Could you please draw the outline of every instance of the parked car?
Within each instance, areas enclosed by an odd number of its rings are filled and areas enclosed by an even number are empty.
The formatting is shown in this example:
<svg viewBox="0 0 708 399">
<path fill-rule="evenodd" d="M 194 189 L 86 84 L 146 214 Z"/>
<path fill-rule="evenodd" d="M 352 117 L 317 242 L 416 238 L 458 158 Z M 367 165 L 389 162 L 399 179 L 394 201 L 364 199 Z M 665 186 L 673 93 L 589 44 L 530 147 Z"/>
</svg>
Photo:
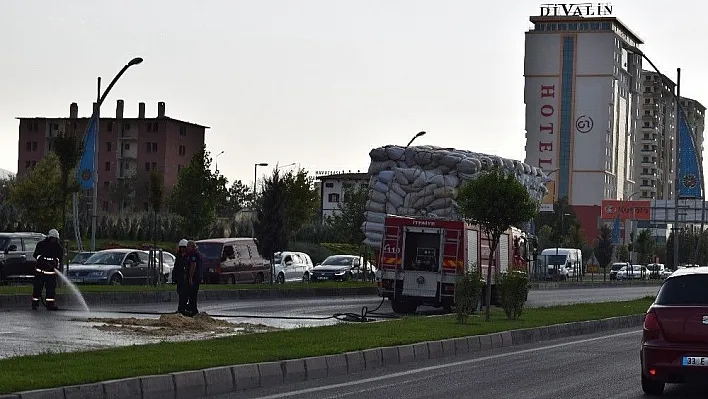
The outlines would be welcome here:
<svg viewBox="0 0 708 399">
<path fill-rule="evenodd" d="M 18 232 L 16 233 L 0 233 L 0 283 L 19 282 L 30 282 L 34 277 L 37 260 L 33 256 L 37 243 L 45 238 L 45 234 L 29 232 Z"/>
<path fill-rule="evenodd" d="M 666 278 L 655 299 L 645 315 L 640 353 L 641 369 L 641 383 L 643 391 L 649 395 L 662 395 L 666 383 L 705 382 L 708 376 L 708 302 L 708 267 L 681 268 Z"/>
<path fill-rule="evenodd" d="M 649 275 L 649 270 L 645 267 L 641 265 L 633 265 L 629 266 L 623 266 L 616 274 L 616 280 L 625 280 L 648 279 Z"/>
<path fill-rule="evenodd" d="M 361 279 L 365 272 L 368 279 L 374 279 L 376 268 L 368 262 L 364 263 L 363 257 L 352 255 L 333 255 L 326 258 L 323 262 L 312 269 L 311 278 L 314 281 L 333 280 L 346 281 L 352 279 Z"/>
<path fill-rule="evenodd" d="M 203 282 L 208 283 L 260 283 L 271 280 L 271 269 L 270 262 L 261 255 L 253 238 L 214 238 L 196 241 L 198 250 L 202 256 Z"/>
<path fill-rule="evenodd" d="M 283 251 L 274 254 L 274 268 L 275 282 L 281 284 L 287 282 L 309 282 L 310 280 L 311 272 L 314 267 L 310 256 L 302 252 L 297 252 Z"/>
<path fill-rule="evenodd" d="M 154 281 L 154 274 L 148 267 L 149 253 L 146 251 L 131 249 L 110 249 L 96 252 L 87 259 L 83 264 L 70 267 L 68 271 L 68 276 L 69 280 L 75 283 L 96 284 L 110 284 L 115 285 L 126 284 L 148 284 Z"/>
<path fill-rule="evenodd" d="M 649 271 L 649 279 L 664 279 L 670 275 L 673 271 L 667 268 L 666 268 L 664 264 L 653 263 L 646 266 Z"/>
<path fill-rule="evenodd" d="M 624 267 L 629 266 L 629 263 L 623 262 L 612 263 L 610 270 L 609 275 L 610 280 L 616 280 L 617 278 L 617 274 L 621 268 L 622 269 Z"/>
</svg>

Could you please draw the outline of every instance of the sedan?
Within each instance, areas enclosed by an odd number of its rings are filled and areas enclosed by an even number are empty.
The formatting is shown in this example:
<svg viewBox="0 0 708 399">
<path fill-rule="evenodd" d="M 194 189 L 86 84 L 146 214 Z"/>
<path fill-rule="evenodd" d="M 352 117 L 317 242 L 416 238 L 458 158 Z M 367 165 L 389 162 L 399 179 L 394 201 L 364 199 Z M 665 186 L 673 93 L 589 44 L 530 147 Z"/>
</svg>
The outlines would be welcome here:
<svg viewBox="0 0 708 399">
<path fill-rule="evenodd" d="M 100 284 L 110 284 L 114 285 L 125 284 L 145 284 L 150 281 L 149 276 L 148 263 L 149 257 L 148 252 L 134 249 L 111 249 L 97 252 L 89 257 L 83 264 L 70 267 L 68 273 L 69 280 L 75 283 Z"/>
<path fill-rule="evenodd" d="M 708 267 L 682 268 L 667 277 L 657 296 L 645 315 L 640 353 L 641 367 L 641 382 L 643 391 L 649 395 L 662 395 L 666 383 L 702 382 L 708 380 L 708 288 Z"/>
<path fill-rule="evenodd" d="M 344 281 L 356 278 L 360 278 L 364 276 L 373 280 L 374 274 L 376 270 L 371 264 L 365 263 L 362 257 L 353 255 L 333 255 L 328 257 L 320 264 L 314 267 L 311 272 L 311 281 L 335 280 Z"/>
</svg>

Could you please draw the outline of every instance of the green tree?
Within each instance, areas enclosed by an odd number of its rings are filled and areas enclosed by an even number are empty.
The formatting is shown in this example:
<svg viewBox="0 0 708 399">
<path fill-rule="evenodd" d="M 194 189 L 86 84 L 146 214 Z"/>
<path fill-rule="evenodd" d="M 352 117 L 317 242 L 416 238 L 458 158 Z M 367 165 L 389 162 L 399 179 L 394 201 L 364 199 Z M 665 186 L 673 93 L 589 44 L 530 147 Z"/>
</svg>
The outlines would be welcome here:
<svg viewBox="0 0 708 399">
<path fill-rule="evenodd" d="M 148 202 L 153 214 L 153 220 L 152 227 L 150 230 L 153 242 L 156 240 L 157 220 L 157 216 L 162 210 L 164 195 L 164 186 L 163 173 L 156 170 L 151 170 L 149 177 Z"/>
<path fill-rule="evenodd" d="M 180 171 L 177 183 L 170 194 L 168 201 L 168 207 L 171 212 L 181 217 L 181 228 L 183 233 L 190 237 L 197 238 L 208 233 L 210 227 L 216 219 L 216 208 L 223 188 L 226 184 L 226 179 L 217 172 L 211 172 L 211 157 L 204 146 L 200 151 L 194 154 L 189 164 Z"/>
<path fill-rule="evenodd" d="M 14 176 L 8 176 L 8 177 L 0 179 L 0 203 L 5 204 L 9 199 L 12 185 L 14 184 L 16 180 Z"/>
<path fill-rule="evenodd" d="M 347 188 L 344 193 L 343 201 L 338 204 L 340 212 L 327 221 L 341 237 L 342 242 L 353 244 L 360 244 L 365 238 L 362 228 L 365 218 L 365 206 L 368 199 L 368 188 L 364 186 L 360 186 L 357 188 Z"/>
<path fill-rule="evenodd" d="M 630 260 L 630 253 L 627 245 L 622 245 L 618 247 L 618 251 L 617 255 L 620 262 L 629 262 Z"/>
<path fill-rule="evenodd" d="M 566 239 L 572 232 L 573 226 L 580 225 L 577 217 L 571 205 L 569 205 L 567 197 L 563 197 L 554 202 L 554 212 L 539 212 L 534 221 L 538 229 L 543 226 L 550 226 L 552 229 L 551 239 L 553 248 L 561 242 L 561 246 L 568 245 Z M 583 248 L 581 246 L 576 248 Z"/>
<path fill-rule="evenodd" d="M 538 230 L 537 237 L 539 248 L 539 252 L 545 249 L 555 247 L 556 243 L 552 239 L 553 234 L 551 226 L 545 225 Z"/>
<path fill-rule="evenodd" d="M 312 180 L 304 169 L 301 169 L 296 172 L 290 171 L 280 177 L 285 185 L 285 225 L 290 238 L 302 227 L 312 221 L 319 208 L 319 197 L 312 184 Z"/>
<path fill-rule="evenodd" d="M 263 184 L 263 191 L 256 204 L 257 211 L 254 226 L 254 233 L 260 253 L 270 261 L 275 253 L 286 249 L 288 244 L 288 237 L 285 225 L 285 220 L 287 183 L 281 176 L 277 168 L 270 177 L 264 179 Z"/>
<path fill-rule="evenodd" d="M 490 315 L 492 269 L 495 263 L 494 255 L 498 246 L 501 235 L 512 226 L 518 226 L 531 220 L 537 215 L 538 205 L 530 196 L 527 190 L 516 178 L 513 174 L 507 173 L 496 167 L 483 173 L 478 177 L 462 186 L 458 197 L 461 213 L 466 221 L 479 226 L 489 241 L 490 251 L 490 256 L 486 279 L 486 299 L 485 320 L 489 321 Z"/>
<path fill-rule="evenodd" d="M 60 225 L 62 217 L 62 206 L 61 171 L 59 159 L 54 152 L 50 152 L 33 167 L 26 176 L 13 184 L 10 191 L 10 201 L 18 211 L 22 219 L 39 231 L 47 231 Z"/>
<path fill-rule="evenodd" d="M 594 249 L 594 253 L 598 262 L 603 270 L 603 279 L 606 279 L 606 269 L 612 260 L 613 248 L 612 235 L 612 231 L 610 227 L 603 225 L 600 230 L 600 234 L 598 238 Z"/>
<path fill-rule="evenodd" d="M 252 199 L 251 189 L 240 180 L 236 180 L 219 200 L 219 204 L 217 207 L 217 215 L 220 217 L 227 217 L 225 218 L 233 219 L 237 212 L 238 212 L 249 204 Z"/>
<path fill-rule="evenodd" d="M 652 256 L 654 248 L 654 240 L 649 229 L 645 229 L 641 231 L 636 240 L 636 251 L 638 255 L 638 263 L 643 264 L 647 264 L 652 262 Z"/>
<path fill-rule="evenodd" d="M 564 245 L 573 248 L 581 249 L 585 247 L 586 241 L 584 232 L 579 223 L 575 223 L 569 227 L 568 233 L 565 237 Z"/>
<path fill-rule="evenodd" d="M 80 189 L 77 180 L 70 180 L 70 176 L 75 176 L 74 172 L 84 150 L 83 142 L 79 136 L 61 133 L 53 139 L 53 147 L 58 159 L 60 169 L 61 191 L 61 203 L 65 204 L 61 210 L 61 236 L 66 238 L 66 230 L 65 226 L 66 220 L 66 211 L 69 194 L 76 192 Z"/>
</svg>

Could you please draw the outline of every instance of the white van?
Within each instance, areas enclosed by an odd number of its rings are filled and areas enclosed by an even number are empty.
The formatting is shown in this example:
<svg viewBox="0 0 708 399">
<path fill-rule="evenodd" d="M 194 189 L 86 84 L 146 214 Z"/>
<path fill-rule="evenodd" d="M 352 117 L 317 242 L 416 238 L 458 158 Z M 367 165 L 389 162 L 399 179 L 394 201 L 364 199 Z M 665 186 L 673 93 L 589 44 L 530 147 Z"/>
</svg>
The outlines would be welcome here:
<svg viewBox="0 0 708 399">
<path fill-rule="evenodd" d="M 309 282 L 313 265 L 312 261 L 309 255 L 301 252 L 283 251 L 274 254 L 274 270 L 275 282 L 281 284 L 287 282 Z"/>
<path fill-rule="evenodd" d="M 581 249 L 569 248 L 548 248 L 541 252 L 542 263 L 546 265 L 546 278 L 556 280 L 565 280 L 576 277 L 583 274 L 582 261 L 582 253 Z"/>
</svg>

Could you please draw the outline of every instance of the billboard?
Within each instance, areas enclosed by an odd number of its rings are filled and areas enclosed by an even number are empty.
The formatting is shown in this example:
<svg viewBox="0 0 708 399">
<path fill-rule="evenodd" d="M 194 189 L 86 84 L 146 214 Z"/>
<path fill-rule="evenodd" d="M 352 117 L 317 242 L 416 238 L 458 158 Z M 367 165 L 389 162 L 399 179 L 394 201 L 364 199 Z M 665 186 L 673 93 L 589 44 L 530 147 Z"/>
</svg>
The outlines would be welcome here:
<svg viewBox="0 0 708 399">
<path fill-rule="evenodd" d="M 617 200 L 603 200 L 601 208 L 601 219 L 608 220 L 614 220 L 619 216 L 621 221 L 630 220 L 636 220 L 647 221 L 651 220 L 651 200 L 633 200 L 629 201 Z"/>
</svg>

